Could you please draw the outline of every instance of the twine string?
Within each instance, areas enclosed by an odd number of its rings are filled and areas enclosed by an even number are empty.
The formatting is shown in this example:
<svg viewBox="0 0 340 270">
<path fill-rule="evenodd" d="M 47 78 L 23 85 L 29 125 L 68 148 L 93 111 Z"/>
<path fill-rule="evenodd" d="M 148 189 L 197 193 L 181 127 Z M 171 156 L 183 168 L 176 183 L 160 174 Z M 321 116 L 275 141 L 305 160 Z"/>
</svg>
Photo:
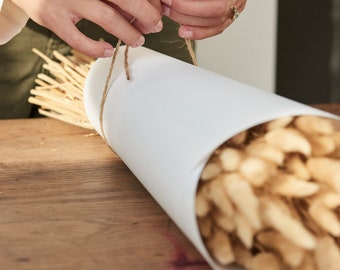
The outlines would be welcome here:
<svg viewBox="0 0 340 270">
<path fill-rule="evenodd" d="M 117 55 L 118 55 L 120 44 L 121 46 L 121 40 L 119 39 L 116 45 L 112 58 L 108 74 L 106 80 L 102 97 L 100 105 L 100 114 L 99 118 L 100 122 L 100 128 L 102 136 L 107 145 L 109 145 L 107 142 L 106 136 L 104 132 L 103 123 L 103 114 L 107 96 L 109 91 L 108 92 L 113 69 Z"/>
<path fill-rule="evenodd" d="M 199 65 L 197 63 L 197 61 L 196 54 L 195 53 L 192 42 L 190 39 L 185 39 L 185 42 L 190 55 L 192 61 L 195 66 Z"/>
</svg>

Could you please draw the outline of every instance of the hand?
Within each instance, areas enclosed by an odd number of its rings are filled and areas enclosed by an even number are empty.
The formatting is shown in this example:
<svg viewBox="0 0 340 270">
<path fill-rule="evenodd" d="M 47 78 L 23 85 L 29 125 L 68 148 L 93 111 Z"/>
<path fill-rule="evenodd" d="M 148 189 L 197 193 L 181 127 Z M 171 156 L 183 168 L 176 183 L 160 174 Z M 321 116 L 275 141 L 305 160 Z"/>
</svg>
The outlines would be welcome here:
<svg viewBox="0 0 340 270">
<path fill-rule="evenodd" d="M 12 0 L 12 2 L 25 11 L 30 18 L 39 24 L 51 30 L 73 48 L 78 50 L 92 57 L 108 57 L 112 55 L 113 51 L 112 45 L 106 42 L 92 40 L 83 34 L 77 29 L 76 24 L 83 18 L 93 22 L 132 47 L 142 46 L 145 40 L 143 34 L 154 32 L 159 32 L 162 28 L 162 23 L 161 19 L 162 15 L 160 0 L 140 0 L 128 1 L 110 0 L 106 1 L 94 0 Z M 135 22 L 131 23 L 132 19 Z"/>
<path fill-rule="evenodd" d="M 195 40 L 203 39 L 209 37 L 222 33 L 233 21 L 233 14 L 232 7 L 236 7 L 239 13 L 244 10 L 247 0 L 237 0 L 235 1 L 231 0 L 162 0 L 164 14 L 181 25 L 179 29 L 179 37 Z"/>
</svg>

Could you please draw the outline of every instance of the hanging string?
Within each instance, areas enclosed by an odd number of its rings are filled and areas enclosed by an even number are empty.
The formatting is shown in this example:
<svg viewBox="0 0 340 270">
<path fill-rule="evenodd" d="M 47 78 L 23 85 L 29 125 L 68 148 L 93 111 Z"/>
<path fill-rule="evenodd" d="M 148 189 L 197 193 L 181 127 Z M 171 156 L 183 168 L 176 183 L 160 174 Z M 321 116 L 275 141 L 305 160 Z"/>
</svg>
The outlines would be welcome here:
<svg viewBox="0 0 340 270">
<path fill-rule="evenodd" d="M 130 80 L 131 76 L 130 75 L 129 67 L 128 58 L 129 47 L 130 46 L 126 45 L 124 56 L 124 66 L 126 75 L 126 79 L 129 80 Z"/>
<path fill-rule="evenodd" d="M 108 74 L 104 88 L 104 89 L 100 105 L 100 114 L 99 118 L 100 122 L 100 128 L 102 136 L 107 145 L 109 145 L 107 142 L 103 127 L 103 115 L 106 99 L 108 94 L 109 86 L 112 74 L 112 72 L 115 62 L 117 56 L 119 51 L 119 48 L 121 44 L 121 40 L 119 39 L 116 45 L 112 58 Z"/>
<path fill-rule="evenodd" d="M 195 53 L 192 42 L 190 39 L 185 39 L 185 42 L 191 58 L 194 65 L 196 66 L 198 65 L 197 62 L 196 54 Z"/>
</svg>

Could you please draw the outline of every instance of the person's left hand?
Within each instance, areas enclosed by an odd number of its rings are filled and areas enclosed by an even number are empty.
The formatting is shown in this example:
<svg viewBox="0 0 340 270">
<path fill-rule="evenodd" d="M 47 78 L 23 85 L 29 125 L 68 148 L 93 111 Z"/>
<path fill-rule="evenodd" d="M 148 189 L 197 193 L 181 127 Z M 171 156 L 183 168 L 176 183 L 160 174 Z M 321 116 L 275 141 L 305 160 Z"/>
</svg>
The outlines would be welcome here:
<svg viewBox="0 0 340 270">
<path fill-rule="evenodd" d="M 244 10 L 247 0 L 162 0 L 164 14 L 181 25 L 179 29 L 179 37 L 195 40 L 203 39 L 209 37 L 222 33 L 233 21 L 235 10 L 233 11 L 233 6 L 240 13 Z"/>
</svg>

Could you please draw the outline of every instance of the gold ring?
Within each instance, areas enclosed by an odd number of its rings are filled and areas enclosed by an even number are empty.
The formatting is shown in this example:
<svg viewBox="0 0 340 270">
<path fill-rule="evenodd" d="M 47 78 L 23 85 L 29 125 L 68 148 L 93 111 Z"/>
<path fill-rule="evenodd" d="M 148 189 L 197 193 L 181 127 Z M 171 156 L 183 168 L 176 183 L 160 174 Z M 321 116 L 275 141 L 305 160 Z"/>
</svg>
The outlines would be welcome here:
<svg viewBox="0 0 340 270">
<path fill-rule="evenodd" d="M 238 10 L 235 6 L 233 6 L 231 7 L 232 13 L 232 20 L 233 22 L 237 19 L 240 14 Z"/>
</svg>

